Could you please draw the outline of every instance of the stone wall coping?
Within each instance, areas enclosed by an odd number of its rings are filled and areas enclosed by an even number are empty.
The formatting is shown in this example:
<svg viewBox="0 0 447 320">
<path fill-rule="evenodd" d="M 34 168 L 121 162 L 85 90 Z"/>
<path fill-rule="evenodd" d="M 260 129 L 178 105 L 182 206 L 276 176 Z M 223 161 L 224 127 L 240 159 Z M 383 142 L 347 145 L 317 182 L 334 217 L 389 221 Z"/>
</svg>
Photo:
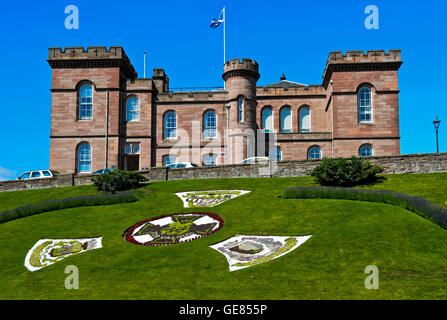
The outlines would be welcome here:
<svg viewBox="0 0 447 320">
<path fill-rule="evenodd" d="M 256 168 L 266 168 L 271 167 L 267 164 L 258 163 L 256 164 L 227 164 L 211 167 L 183 168 L 171 169 L 164 167 L 153 167 L 148 170 L 140 171 L 140 173 L 146 175 L 153 181 L 163 181 L 187 179 L 201 179 L 251 177 L 290 177 L 309 176 L 309 171 L 322 161 L 318 159 L 302 159 L 298 160 L 289 160 L 277 162 L 278 170 L 264 176 Z M 443 172 L 447 172 L 447 153 L 426 153 L 422 154 L 410 154 L 368 157 L 362 158 L 378 164 L 382 164 L 385 170 L 384 174 L 426 173 Z M 68 174 L 61 174 L 55 177 L 29 180 L 13 180 L 0 182 L 0 192 L 43 188 L 62 187 L 66 187 L 76 185 L 91 184 L 91 179 L 96 175 L 86 174 L 78 175 L 72 173 Z M 430 166 L 431 161 L 434 165 Z"/>
</svg>

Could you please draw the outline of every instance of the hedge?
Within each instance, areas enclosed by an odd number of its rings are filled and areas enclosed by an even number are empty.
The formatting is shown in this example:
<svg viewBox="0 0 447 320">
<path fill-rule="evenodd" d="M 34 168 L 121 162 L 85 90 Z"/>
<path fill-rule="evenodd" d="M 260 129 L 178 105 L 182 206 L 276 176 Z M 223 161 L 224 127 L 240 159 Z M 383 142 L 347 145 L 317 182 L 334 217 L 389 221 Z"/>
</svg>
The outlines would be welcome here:
<svg viewBox="0 0 447 320">
<path fill-rule="evenodd" d="M 134 193 L 130 192 L 123 193 L 115 194 L 98 195 L 82 196 L 50 201 L 35 205 L 28 205 L 16 208 L 9 211 L 0 212 L 0 223 L 2 223 L 21 218 L 41 213 L 69 208 L 89 206 L 110 205 L 124 203 L 136 202 L 138 200 Z"/>
<path fill-rule="evenodd" d="M 390 191 L 378 190 L 367 190 L 339 187 L 296 187 L 284 189 L 284 199 L 330 199 L 351 200 L 373 202 L 395 205 L 415 213 L 433 222 L 443 228 L 447 230 L 447 209 L 436 205 L 423 198 Z"/>
</svg>

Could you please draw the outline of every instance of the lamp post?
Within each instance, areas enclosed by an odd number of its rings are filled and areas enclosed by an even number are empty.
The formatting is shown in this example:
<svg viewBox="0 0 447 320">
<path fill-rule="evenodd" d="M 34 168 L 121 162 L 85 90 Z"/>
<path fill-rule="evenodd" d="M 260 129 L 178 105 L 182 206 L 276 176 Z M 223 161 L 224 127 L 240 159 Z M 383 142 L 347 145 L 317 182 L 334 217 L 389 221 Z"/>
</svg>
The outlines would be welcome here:
<svg viewBox="0 0 447 320">
<path fill-rule="evenodd" d="M 440 121 L 437 116 L 435 121 L 433 121 L 433 124 L 436 131 L 436 141 L 437 149 L 437 153 L 439 153 L 439 147 L 438 132 L 440 125 L 441 121 Z"/>
</svg>

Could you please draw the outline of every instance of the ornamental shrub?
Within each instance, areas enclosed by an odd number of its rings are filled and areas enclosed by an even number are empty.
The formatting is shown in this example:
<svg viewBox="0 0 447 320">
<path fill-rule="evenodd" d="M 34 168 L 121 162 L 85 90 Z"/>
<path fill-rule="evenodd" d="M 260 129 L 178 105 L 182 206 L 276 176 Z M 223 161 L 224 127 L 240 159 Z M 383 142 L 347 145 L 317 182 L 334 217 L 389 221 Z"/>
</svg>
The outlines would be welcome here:
<svg viewBox="0 0 447 320">
<path fill-rule="evenodd" d="M 142 183 L 150 180 L 137 172 L 127 171 L 121 170 L 117 170 L 98 175 L 93 178 L 93 183 L 100 191 L 104 191 L 112 193 L 116 193 L 117 191 L 121 191 L 138 188 Z"/>
<path fill-rule="evenodd" d="M 373 165 L 370 161 L 354 156 L 351 159 L 339 158 L 334 159 L 330 158 L 324 158 L 321 163 L 310 174 L 315 177 L 319 184 L 326 186 L 340 186 L 347 187 L 371 183 L 377 180 L 377 175 L 383 172 L 383 168 Z"/>
</svg>

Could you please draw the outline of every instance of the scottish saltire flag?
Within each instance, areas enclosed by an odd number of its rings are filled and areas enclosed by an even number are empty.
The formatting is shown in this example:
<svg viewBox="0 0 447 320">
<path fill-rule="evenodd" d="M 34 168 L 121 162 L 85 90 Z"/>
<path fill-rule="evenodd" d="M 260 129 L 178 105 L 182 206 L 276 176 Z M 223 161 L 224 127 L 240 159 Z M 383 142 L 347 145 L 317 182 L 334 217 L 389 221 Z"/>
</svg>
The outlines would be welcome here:
<svg viewBox="0 0 447 320">
<path fill-rule="evenodd" d="M 218 18 L 215 18 L 211 20 L 210 28 L 215 28 L 219 27 L 220 24 L 224 22 L 224 18 L 223 20 L 222 17 L 224 9 L 223 8 Z"/>
</svg>

